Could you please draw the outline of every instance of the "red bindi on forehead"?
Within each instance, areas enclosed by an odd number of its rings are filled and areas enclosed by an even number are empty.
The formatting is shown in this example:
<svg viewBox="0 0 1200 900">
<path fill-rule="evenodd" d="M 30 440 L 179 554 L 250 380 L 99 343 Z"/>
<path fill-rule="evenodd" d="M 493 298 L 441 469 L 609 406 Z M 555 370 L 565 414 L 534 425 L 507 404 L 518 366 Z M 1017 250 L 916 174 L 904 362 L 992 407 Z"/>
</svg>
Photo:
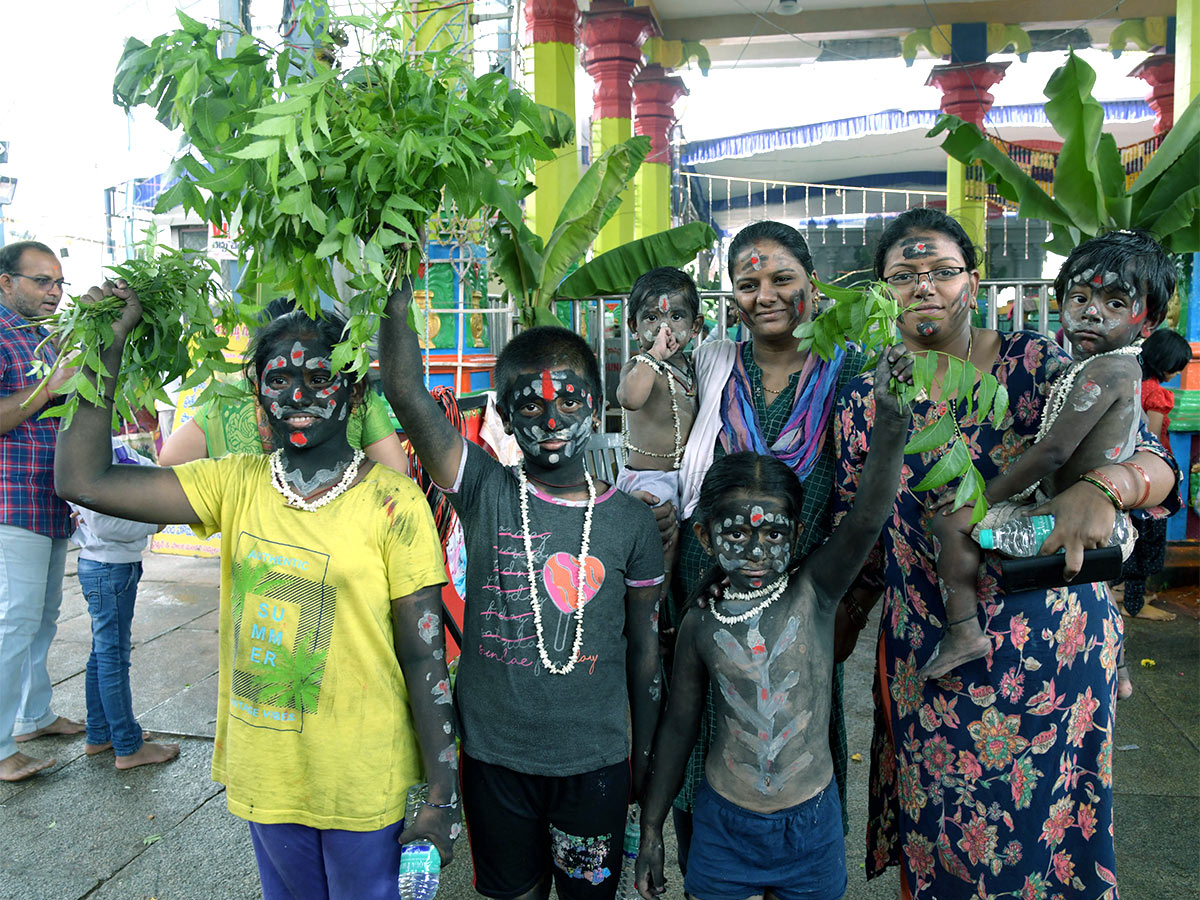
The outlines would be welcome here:
<svg viewBox="0 0 1200 900">
<path fill-rule="evenodd" d="M 303 362 L 304 356 L 304 351 L 298 344 L 293 347 L 290 354 L 293 365 L 299 365 Z"/>
<path fill-rule="evenodd" d="M 546 401 L 550 401 L 554 399 L 556 395 L 555 386 L 550 369 L 543 369 L 541 375 L 542 384 L 541 385 L 542 399 Z"/>
<path fill-rule="evenodd" d="M 667 296 L 664 295 L 659 298 L 659 308 L 662 313 L 666 314 L 669 310 L 669 304 Z"/>
</svg>

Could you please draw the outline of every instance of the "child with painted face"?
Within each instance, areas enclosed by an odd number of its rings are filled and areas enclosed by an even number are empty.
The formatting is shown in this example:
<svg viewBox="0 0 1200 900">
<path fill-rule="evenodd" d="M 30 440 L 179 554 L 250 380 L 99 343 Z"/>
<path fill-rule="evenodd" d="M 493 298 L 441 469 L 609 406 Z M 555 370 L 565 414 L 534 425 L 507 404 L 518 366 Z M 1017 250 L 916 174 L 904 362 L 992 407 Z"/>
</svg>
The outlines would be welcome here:
<svg viewBox="0 0 1200 900">
<path fill-rule="evenodd" d="M 855 505 L 825 543 L 803 559 L 792 557 L 799 534 L 803 487 L 790 468 L 776 458 L 742 451 L 717 460 L 705 475 L 693 520 L 698 539 L 717 563 L 697 589 L 698 598 L 724 578 L 728 580 L 714 601 L 688 609 L 680 626 L 668 704 L 655 738 L 652 772 L 644 804 L 636 881 L 642 897 L 651 900 L 664 892 L 662 827 L 698 734 L 707 685 L 711 684 L 715 713 L 714 737 L 695 804 L 694 825 L 684 887 L 689 896 L 713 900 L 741 900 L 766 894 L 780 898 L 841 898 L 847 881 L 841 811 L 828 733 L 834 660 L 834 613 L 874 543 L 894 504 L 909 416 L 888 389 L 891 375 L 909 382 L 912 359 L 898 346 L 883 353 L 876 369 L 876 416 L 872 443 Z"/>
<path fill-rule="evenodd" d="M 1135 452 L 1141 416 L 1140 341 L 1160 325 L 1175 287 L 1175 268 L 1160 246 L 1144 232 L 1114 231 L 1088 241 L 1074 249 L 1060 270 L 1055 285 L 1062 324 L 1075 361 L 1052 384 L 1034 445 L 986 487 L 987 515 L 977 526 L 970 526 L 971 506 L 949 513 L 952 495 L 941 500 L 931 526 L 939 547 L 938 573 L 947 611 L 948 624 L 935 654 L 919 675 L 925 678 L 939 678 L 965 662 L 986 656 L 992 646 L 978 619 L 976 581 L 981 555 L 976 541 L 981 530 L 995 527 L 1015 517 L 1039 513 L 1035 506 L 1081 480 L 1092 484 L 1112 500 L 1118 517 L 1126 516 L 1117 486 L 1095 468 L 1118 463 L 1134 469 L 1149 494 L 1150 479 L 1137 463 L 1126 462 Z M 1128 694 L 1126 669 L 1118 670 L 1122 695 Z M 1122 549 L 1126 559 L 1133 549 L 1132 537 Z"/>
<path fill-rule="evenodd" d="M 379 341 L 384 390 L 428 474 L 447 494 L 465 529 L 467 564 L 463 643 L 455 689 L 462 727 L 461 780 L 478 892 L 489 897 L 540 900 L 549 896 L 552 880 L 560 898 L 611 900 L 617 887 L 627 806 L 642 790 L 661 691 L 657 622 L 663 558 L 661 541 L 650 506 L 589 475 L 582 456 L 600 416 L 600 375 L 588 343 L 567 329 L 544 326 L 523 331 L 510 340 L 497 361 L 494 381 L 500 415 L 522 450 L 523 462 L 508 469 L 452 428 L 425 388 L 416 336 L 406 323 L 412 288 L 407 282 L 389 299 Z"/>
<path fill-rule="evenodd" d="M 646 491 L 656 499 L 655 505 L 670 503 L 677 510 L 680 492 L 679 469 L 696 411 L 695 370 L 684 348 L 699 334 L 704 319 L 699 315 L 699 296 L 694 282 L 687 273 L 672 267 L 659 267 L 639 277 L 631 289 L 628 303 L 630 331 L 634 334 L 642 350 L 623 367 L 616 398 L 623 409 L 622 442 L 629 456 L 618 476 L 617 487 L 624 492 Z M 665 548 L 665 572 L 671 573 L 677 556 L 678 542 L 673 539 Z"/>
<path fill-rule="evenodd" d="M 236 454 L 164 468 L 112 465 L 107 446 L 115 379 L 106 380 L 104 407 L 83 400 L 71 426 L 58 434 L 55 486 L 62 497 L 105 514 L 142 521 L 191 524 L 201 535 L 220 532 L 222 568 L 219 643 L 219 694 L 211 776 L 226 786 L 226 803 L 233 814 L 248 820 L 265 899 L 307 896 L 395 898 L 401 843 L 432 840 L 447 864 L 460 823 L 454 722 L 440 616 L 440 587 L 446 580 L 438 537 L 424 496 L 409 478 L 371 462 L 347 442 L 348 413 L 362 400 L 363 383 L 332 368 L 332 347 L 342 337 L 345 321 L 332 317 L 315 321 L 296 311 L 261 328 L 249 352 L 245 369 L 280 448 L 268 456 Z M 90 289 L 83 302 L 114 296 L 125 299 L 112 346 L 100 354 L 108 372 L 118 372 L 124 341 L 142 313 L 136 296 L 122 281 Z M 407 789 L 420 780 L 431 784 L 427 801 L 412 821 L 404 822 Z"/>
</svg>

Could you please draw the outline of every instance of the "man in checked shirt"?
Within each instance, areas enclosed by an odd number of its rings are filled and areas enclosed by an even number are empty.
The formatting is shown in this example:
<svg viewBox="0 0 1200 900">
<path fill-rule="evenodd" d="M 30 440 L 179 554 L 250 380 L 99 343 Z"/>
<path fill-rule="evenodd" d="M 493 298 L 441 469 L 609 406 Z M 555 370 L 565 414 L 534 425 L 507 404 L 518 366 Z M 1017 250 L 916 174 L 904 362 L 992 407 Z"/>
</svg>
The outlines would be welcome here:
<svg viewBox="0 0 1200 900">
<path fill-rule="evenodd" d="M 60 609 L 67 540 L 73 530 L 68 505 L 56 496 L 53 484 L 53 459 L 58 421 L 39 417 L 72 372 L 62 368 L 44 382 L 30 375 L 37 346 L 47 334 L 43 329 L 24 327 L 32 320 L 54 313 L 64 293 L 61 265 L 49 246 L 25 240 L 0 248 L 0 781 L 20 781 L 56 764 L 56 759 L 36 759 L 18 751 L 16 744 L 49 734 L 82 733 L 84 726 L 50 711 L 52 688 L 45 663 Z M 48 345 L 39 354 L 42 361 L 53 363 L 57 351 Z"/>
</svg>

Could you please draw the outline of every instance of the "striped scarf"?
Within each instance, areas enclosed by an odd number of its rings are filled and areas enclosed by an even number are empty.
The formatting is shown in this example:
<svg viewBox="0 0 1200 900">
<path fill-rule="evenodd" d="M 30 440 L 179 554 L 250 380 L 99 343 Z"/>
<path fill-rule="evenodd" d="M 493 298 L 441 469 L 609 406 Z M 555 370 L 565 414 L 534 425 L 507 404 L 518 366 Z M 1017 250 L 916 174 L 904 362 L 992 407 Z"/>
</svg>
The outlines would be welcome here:
<svg viewBox="0 0 1200 900">
<path fill-rule="evenodd" d="M 741 352 L 736 353 L 731 374 L 726 383 L 721 403 L 722 430 L 720 438 L 726 453 L 746 451 L 773 455 L 793 470 L 799 480 L 804 481 L 820 455 L 826 425 L 833 403 L 836 384 L 844 359 L 844 350 L 836 348 L 833 360 L 825 361 L 810 352 L 801 370 L 789 417 L 774 443 L 768 447 L 764 440 L 753 398 L 751 382 Z"/>
</svg>

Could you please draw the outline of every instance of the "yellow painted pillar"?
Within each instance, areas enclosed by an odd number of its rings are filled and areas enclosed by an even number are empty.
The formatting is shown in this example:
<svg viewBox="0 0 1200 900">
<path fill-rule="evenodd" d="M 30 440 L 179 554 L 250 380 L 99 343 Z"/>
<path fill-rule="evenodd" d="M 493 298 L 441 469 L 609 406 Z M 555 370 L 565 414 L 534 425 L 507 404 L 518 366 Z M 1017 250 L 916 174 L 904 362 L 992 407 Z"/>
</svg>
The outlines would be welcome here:
<svg viewBox="0 0 1200 900">
<path fill-rule="evenodd" d="M 525 0 L 526 44 L 526 87 L 538 103 L 561 111 L 576 119 L 575 96 L 576 44 L 580 15 L 576 0 Z M 537 190 L 526 199 L 526 221 L 531 230 L 546 240 L 552 232 L 557 218 L 580 176 L 576 144 L 574 142 L 555 151 L 555 160 L 537 163 L 533 178 Z"/>
<path fill-rule="evenodd" d="M 1002 79 L 1009 63 L 975 63 L 938 65 L 931 72 L 926 83 L 942 91 L 941 111 L 974 124 L 982 130 L 984 118 L 995 100 L 988 90 Z M 986 262 L 987 250 L 986 224 L 987 220 L 986 194 L 975 196 L 968 184 L 965 165 L 949 157 L 947 163 L 947 212 L 959 220 L 969 236 L 980 251 L 981 270 Z"/>
<path fill-rule="evenodd" d="M 983 270 L 986 259 L 987 238 L 986 233 L 987 210 L 985 198 L 971 196 L 977 192 L 972 190 L 967 178 L 966 165 L 948 156 L 947 163 L 947 188 L 946 211 L 960 222 L 970 239 L 980 252 L 980 269 Z"/>
<path fill-rule="evenodd" d="M 623 2 L 612 0 L 597 0 L 585 18 L 583 31 L 584 65 L 594 81 L 593 102 L 592 157 L 596 158 L 607 149 L 632 137 L 633 80 L 642 64 L 641 45 L 654 26 L 645 10 L 626 8 Z M 632 186 L 623 192 L 620 208 L 601 231 L 594 245 L 594 252 L 601 253 L 633 240 L 635 215 Z"/>
<path fill-rule="evenodd" d="M 634 180 L 634 237 L 638 239 L 670 228 L 670 134 L 675 122 L 673 104 L 688 91 L 681 78 L 668 76 L 662 66 L 653 64 L 646 67 L 633 82 L 634 133 L 651 137 L 651 149 Z"/>
<path fill-rule="evenodd" d="M 416 52 L 439 51 L 457 48 L 466 52 L 470 45 L 472 32 L 470 21 L 472 4 L 466 3 L 447 7 L 441 0 L 411 0 L 409 10 L 403 14 L 402 19 L 411 38 L 411 49 Z"/>
<path fill-rule="evenodd" d="M 1200 92 L 1200 0 L 1177 0 L 1175 44 L 1175 108 L 1181 112 Z"/>
<path fill-rule="evenodd" d="M 617 247 L 634 239 L 634 224 L 635 220 L 633 186 L 631 183 L 621 194 L 622 199 L 620 207 L 598 234 L 593 248 L 597 254 Z M 602 118 L 593 120 L 592 131 L 592 148 L 593 158 L 597 157 L 606 149 L 629 139 L 632 135 L 632 120 L 628 118 Z"/>
</svg>

